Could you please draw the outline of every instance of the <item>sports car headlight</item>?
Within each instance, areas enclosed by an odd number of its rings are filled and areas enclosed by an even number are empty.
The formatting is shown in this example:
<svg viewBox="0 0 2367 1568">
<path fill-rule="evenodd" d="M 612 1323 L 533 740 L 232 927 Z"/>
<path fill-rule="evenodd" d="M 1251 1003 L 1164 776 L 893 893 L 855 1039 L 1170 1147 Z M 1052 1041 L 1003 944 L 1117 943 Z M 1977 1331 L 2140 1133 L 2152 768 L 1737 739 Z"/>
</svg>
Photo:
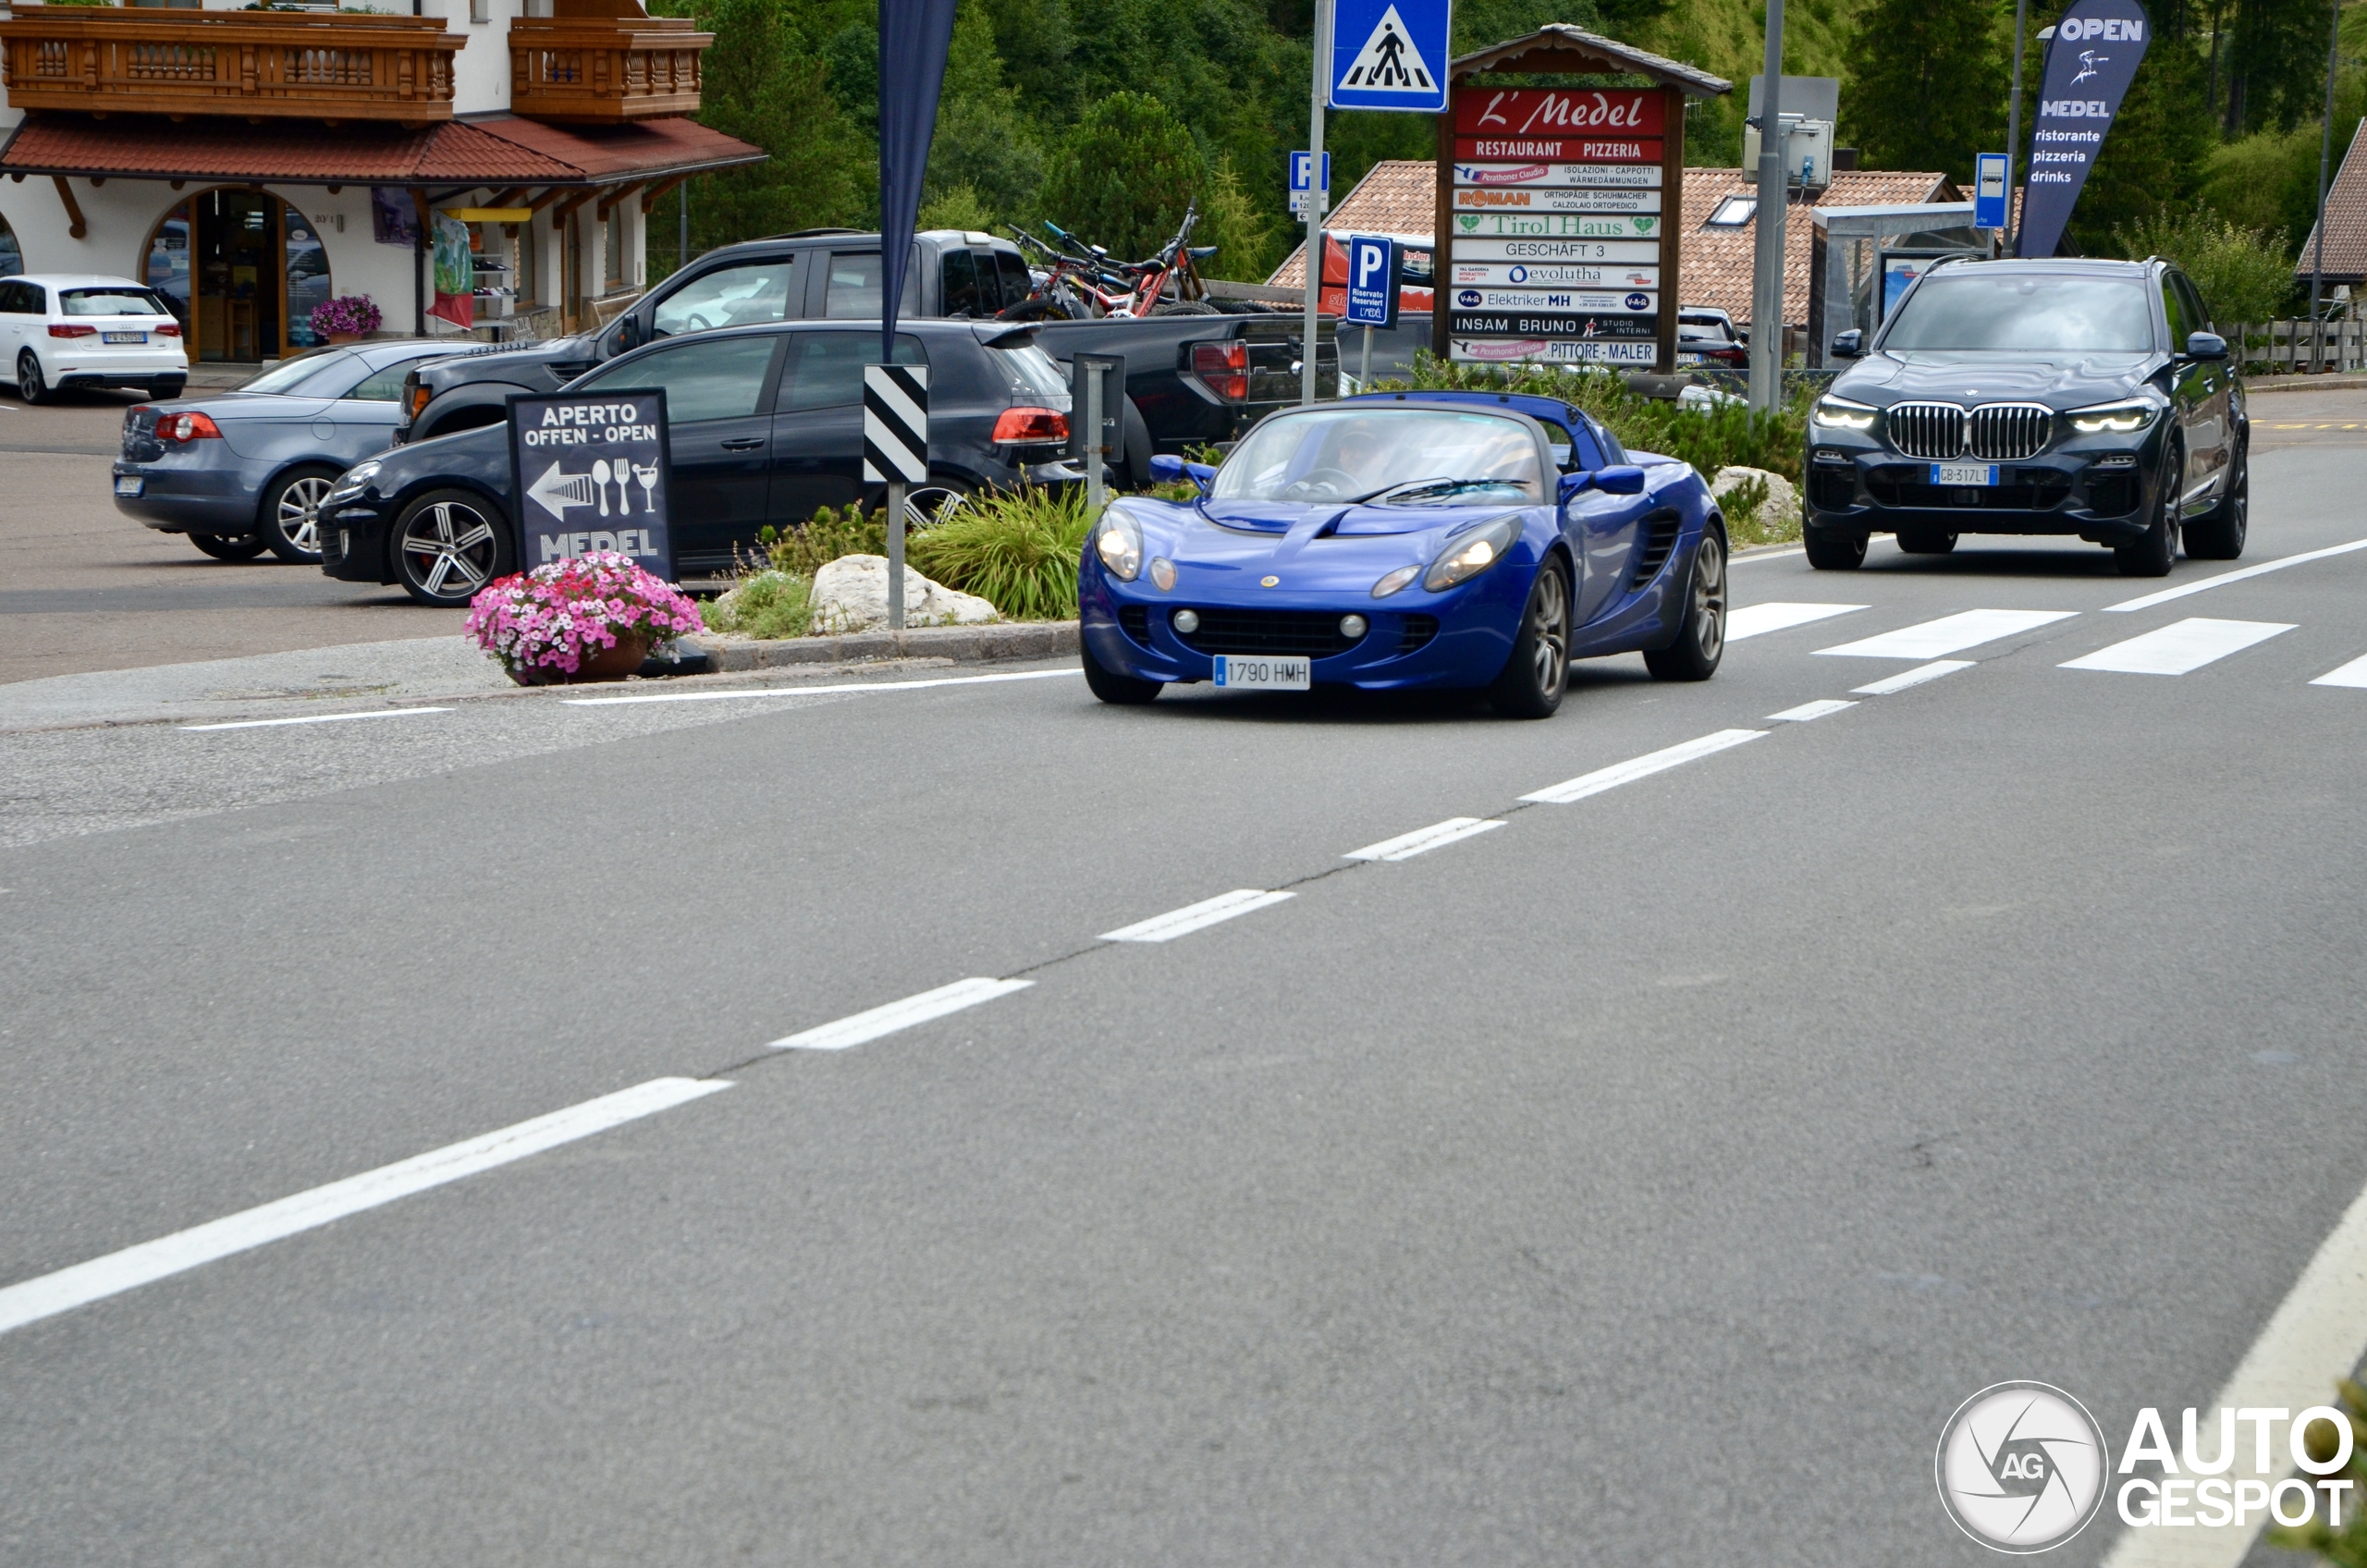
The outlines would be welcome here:
<svg viewBox="0 0 2367 1568">
<path fill-rule="evenodd" d="M 1473 579 L 1508 553 L 1516 533 L 1517 518 L 1506 516 L 1454 537 L 1432 562 L 1423 579 L 1425 588 L 1435 593 Z"/>
<path fill-rule="evenodd" d="M 341 475 L 324 498 L 324 503 L 343 501 L 359 495 L 368 481 L 381 470 L 382 462 L 373 459 L 360 463 Z"/>
<path fill-rule="evenodd" d="M 1122 581 L 1133 581 L 1140 571 L 1143 560 L 1143 541 L 1139 525 L 1123 511 L 1111 508 L 1097 524 L 1096 549 L 1106 570 Z"/>
<path fill-rule="evenodd" d="M 1818 399 L 1811 415 L 1812 423 L 1819 427 L 1863 432 L 1872 428 L 1880 412 L 1875 408 L 1829 395 Z"/>
<path fill-rule="evenodd" d="M 2130 399 L 2125 401 L 2092 406 L 2073 410 L 2067 416 L 2074 429 L 2082 434 L 2130 434 L 2147 429 L 2159 412 L 2158 406 L 2145 399 Z"/>
</svg>

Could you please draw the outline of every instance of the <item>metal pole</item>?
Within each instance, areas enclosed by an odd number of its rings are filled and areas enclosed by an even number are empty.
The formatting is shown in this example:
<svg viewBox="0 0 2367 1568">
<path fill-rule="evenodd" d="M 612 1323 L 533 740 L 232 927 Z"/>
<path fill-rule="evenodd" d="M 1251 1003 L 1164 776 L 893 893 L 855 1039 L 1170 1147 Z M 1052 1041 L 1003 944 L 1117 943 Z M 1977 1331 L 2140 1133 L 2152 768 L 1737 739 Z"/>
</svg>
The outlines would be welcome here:
<svg viewBox="0 0 2367 1568">
<path fill-rule="evenodd" d="M 1749 403 L 1758 410 L 1772 410 L 1779 404 L 1784 341 L 1783 272 L 1787 198 L 1780 104 L 1784 17 L 1782 0 L 1766 0 L 1765 61 L 1760 120 L 1760 147 L 1755 230 L 1753 314 L 1750 343 Z"/>
<path fill-rule="evenodd" d="M 1369 324 L 1365 325 L 1362 354 L 1358 382 L 1360 391 L 1369 391 L 1371 360 L 1374 337 L 1374 326 Z"/>
<path fill-rule="evenodd" d="M 2341 0 L 2334 0 L 2331 8 L 2334 18 L 2330 38 L 2316 224 L 2313 243 L 2312 278 L 2310 312 L 2313 320 L 2319 315 L 2323 279 L 2323 254 L 2330 166 L 2332 118 L 2338 56 Z"/>
<path fill-rule="evenodd" d="M 1105 451 L 1102 390 L 1102 375 L 1098 366 L 1082 365 L 1078 368 L 1083 384 L 1085 440 L 1083 444 L 1085 463 L 1088 521 L 1098 519 L 1106 505 L 1104 472 Z"/>
<path fill-rule="evenodd" d="M 904 525 L 905 484 L 901 479 L 890 479 L 887 485 L 887 495 L 888 604 L 889 629 L 901 631 L 905 625 L 904 585 L 905 529 Z"/>
<path fill-rule="evenodd" d="M 2019 114 L 2022 87 L 2028 0 L 2017 0 L 2008 131 L 2005 153 L 2006 162 L 2005 193 L 2008 205 L 2007 254 L 2016 253 L 2019 227 L 2013 211 L 2015 169 L 2018 153 Z"/>
<path fill-rule="evenodd" d="M 1310 404 L 1317 400 L 1319 303 L 1324 259 L 1323 222 L 1328 190 L 1323 177 L 1325 113 L 1331 45 L 1331 0 L 1316 0 L 1310 106 L 1310 179 L 1302 363 L 1302 404 Z"/>
</svg>

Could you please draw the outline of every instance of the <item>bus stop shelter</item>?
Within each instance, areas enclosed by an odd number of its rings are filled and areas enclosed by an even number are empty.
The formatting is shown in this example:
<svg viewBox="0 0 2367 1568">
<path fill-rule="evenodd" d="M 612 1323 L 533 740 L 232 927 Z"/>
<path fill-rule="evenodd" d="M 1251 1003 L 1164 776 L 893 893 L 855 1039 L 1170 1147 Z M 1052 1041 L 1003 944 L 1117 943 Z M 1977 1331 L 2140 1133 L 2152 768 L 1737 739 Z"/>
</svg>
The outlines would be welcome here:
<svg viewBox="0 0 2367 1568">
<path fill-rule="evenodd" d="M 1857 327 L 1870 337 L 1906 287 L 1936 261 L 1952 257 L 1992 259 L 1998 254 L 1998 232 L 1971 227 L 1974 210 L 1971 202 L 1807 208 L 1813 227 L 1809 308 L 1809 368 L 1826 368 L 1832 341 L 1838 333 Z"/>
</svg>

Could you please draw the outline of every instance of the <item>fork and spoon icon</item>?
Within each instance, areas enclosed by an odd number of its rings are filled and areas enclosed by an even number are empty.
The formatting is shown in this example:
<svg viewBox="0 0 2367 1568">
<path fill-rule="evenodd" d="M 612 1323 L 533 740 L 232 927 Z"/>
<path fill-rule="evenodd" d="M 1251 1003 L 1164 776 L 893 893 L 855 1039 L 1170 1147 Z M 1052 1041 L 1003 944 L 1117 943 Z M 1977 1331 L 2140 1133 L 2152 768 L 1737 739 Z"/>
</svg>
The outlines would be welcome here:
<svg viewBox="0 0 2367 1568">
<path fill-rule="evenodd" d="M 612 482 L 619 487 L 618 515 L 631 515 L 630 485 L 637 478 L 644 490 L 644 512 L 655 512 L 654 493 L 659 472 L 656 465 L 636 465 L 621 459 L 613 464 L 605 459 L 596 459 L 593 465 L 591 476 L 595 484 L 599 515 L 605 517 L 611 515 L 606 487 Z"/>
</svg>

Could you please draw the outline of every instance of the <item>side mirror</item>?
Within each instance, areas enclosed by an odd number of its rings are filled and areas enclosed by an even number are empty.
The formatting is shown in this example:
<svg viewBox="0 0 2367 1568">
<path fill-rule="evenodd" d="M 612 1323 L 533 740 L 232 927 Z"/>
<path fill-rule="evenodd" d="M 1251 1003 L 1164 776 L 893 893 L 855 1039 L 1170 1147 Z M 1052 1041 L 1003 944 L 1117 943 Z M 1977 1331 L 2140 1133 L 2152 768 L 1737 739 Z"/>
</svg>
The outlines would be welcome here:
<svg viewBox="0 0 2367 1568">
<path fill-rule="evenodd" d="M 644 320 L 637 312 L 623 317 L 619 324 L 614 351 L 621 354 L 642 345 L 645 340 Z"/>
<path fill-rule="evenodd" d="M 1217 471 L 1215 467 L 1204 464 L 1186 462 L 1184 466 L 1184 472 L 1195 484 L 1204 497 L 1210 493 Z"/>
<path fill-rule="evenodd" d="M 1188 462 L 1182 458 L 1172 454 L 1155 454 L 1149 460 L 1149 473 L 1153 484 L 1167 484 L 1190 480 L 1204 496 L 1208 494 L 1215 472 L 1214 469 L 1206 465 Z"/>
<path fill-rule="evenodd" d="M 1838 359 L 1858 359 L 1864 356 L 1864 337 L 1862 329 L 1854 328 L 1836 333 L 1828 350 L 1829 357 Z"/>
<path fill-rule="evenodd" d="M 2196 332 L 2189 335 L 2185 347 L 2186 355 L 2192 360 L 2205 361 L 2224 361 L 2229 358 L 2228 345 L 2224 337 L 2209 332 Z"/>
<path fill-rule="evenodd" d="M 1608 495 L 1638 495 L 1645 489 L 1645 473 L 1641 467 L 1630 465 L 1611 465 L 1599 470 L 1562 476 L 1557 487 L 1557 501 L 1564 506 L 1589 488 Z"/>
</svg>

